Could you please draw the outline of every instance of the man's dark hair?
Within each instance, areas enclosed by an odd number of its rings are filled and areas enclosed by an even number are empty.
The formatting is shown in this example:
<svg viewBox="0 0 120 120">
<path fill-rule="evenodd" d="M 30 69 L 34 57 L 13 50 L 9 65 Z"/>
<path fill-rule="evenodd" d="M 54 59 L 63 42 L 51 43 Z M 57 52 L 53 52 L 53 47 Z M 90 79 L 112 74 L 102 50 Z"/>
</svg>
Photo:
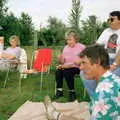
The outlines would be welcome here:
<svg viewBox="0 0 120 120">
<path fill-rule="evenodd" d="M 108 69 L 109 67 L 109 56 L 107 52 L 103 47 L 104 46 L 96 45 L 91 45 L 93 46 L 89 46 L 84 49 L 80 54 L 79 57 L 81 58 L 86 56 L 90 61 L 92 64 L 95 63 L 100 63 L 100 64 L 103 68 Z"/>
<path fill-rule="evenodd" d="M 117 16 L 120 21 L 120 11 L 114 11 L 110 13 L 110 16 Z"/>
</svg>

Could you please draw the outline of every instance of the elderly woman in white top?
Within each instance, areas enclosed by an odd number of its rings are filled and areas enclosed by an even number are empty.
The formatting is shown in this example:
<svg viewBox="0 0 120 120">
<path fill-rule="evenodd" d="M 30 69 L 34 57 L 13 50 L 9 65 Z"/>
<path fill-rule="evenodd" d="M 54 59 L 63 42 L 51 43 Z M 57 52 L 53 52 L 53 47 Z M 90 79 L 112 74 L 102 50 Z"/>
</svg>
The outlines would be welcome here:
<svg viewBox="0 0 120 120">
<path fill-rule="evenodd" d="M 14 35 L 12 36 L 11 36 L 9 40 L 10 46 L 11 47 L 9 47 L 5 50 L 2 52 L 1 56 L 0 60 L 1 58 L 0 63 L 0 69 L 3 70 L 8 68 L 9 66 L 8 61 L 11 60 L 18 60 L 20 56 L 21 52 L 21 48 L 19 47 L 20 45 L 20 41 L 18 36 Z"/>
</svg>

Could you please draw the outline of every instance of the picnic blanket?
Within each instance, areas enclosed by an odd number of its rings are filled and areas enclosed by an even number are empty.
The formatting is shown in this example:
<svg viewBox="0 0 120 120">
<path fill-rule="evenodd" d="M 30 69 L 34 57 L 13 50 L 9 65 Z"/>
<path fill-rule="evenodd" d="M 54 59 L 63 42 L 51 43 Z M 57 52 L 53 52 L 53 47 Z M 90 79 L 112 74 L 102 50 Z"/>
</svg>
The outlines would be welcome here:
<svg viewBox="0 0 120 120">
<path fill-rule="evenodd" d="M 43 102 L 35 102 L 27 101 L 19 108 L 18 109 L 8 120 L 47 120 L 46 114 L 45 107 Z M 80 118 L 84 118 L 85 120 L 89 120 L 90 115 L 88 109 L 87 110 L 88 106 L 88 103 L 86 102 L 82 102 L 80 103 L 77 101 L 73 102 L 65 103 L 60 103 L 54 102 L 52 103 L 58 111 L 63 112 L 63 114 L 65 114 L 67 116 L 72 116 L 78 119 L 79 120 Z"/>
</svg>

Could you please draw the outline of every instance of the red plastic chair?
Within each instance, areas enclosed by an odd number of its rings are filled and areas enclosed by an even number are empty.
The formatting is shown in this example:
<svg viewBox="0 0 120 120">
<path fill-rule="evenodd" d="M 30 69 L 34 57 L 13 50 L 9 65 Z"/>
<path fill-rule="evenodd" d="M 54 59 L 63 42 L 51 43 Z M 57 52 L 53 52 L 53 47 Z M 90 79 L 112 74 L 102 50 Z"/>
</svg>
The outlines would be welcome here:
<svg viewBox="0 0 120 120">
<path fill-rule="evenodd" d="M 43 73 L 49 73 L 50 69 L 50 66 L 52 62 L 52 51 L 53 53 L 52 49 L 48 48 L 42 48 L 44 49 L 39 49 L 37 52 L 37 54 L 33 63 L 33 69 L 41 73 L 40 88 L 40 90 L 42 90 L 43 82 Z"/>
</svg>

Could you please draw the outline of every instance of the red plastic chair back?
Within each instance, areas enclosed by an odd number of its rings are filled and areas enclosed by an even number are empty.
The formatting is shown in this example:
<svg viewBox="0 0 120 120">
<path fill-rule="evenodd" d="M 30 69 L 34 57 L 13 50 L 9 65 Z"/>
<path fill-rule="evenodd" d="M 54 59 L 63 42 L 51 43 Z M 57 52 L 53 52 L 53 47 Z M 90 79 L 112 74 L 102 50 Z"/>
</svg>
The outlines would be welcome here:
<svg viewBox="0 0 120 120">
<path fill-rule="evenodd" d="M 52 61 L 52 49 L 46 48 L 42 49 L 39 49 L 35 60 L 33 64 L 33 69 L 34 69 L 40 72 L 45 72 L 49 69 L 48 68 L 50 65 Z"/>
</svg>

